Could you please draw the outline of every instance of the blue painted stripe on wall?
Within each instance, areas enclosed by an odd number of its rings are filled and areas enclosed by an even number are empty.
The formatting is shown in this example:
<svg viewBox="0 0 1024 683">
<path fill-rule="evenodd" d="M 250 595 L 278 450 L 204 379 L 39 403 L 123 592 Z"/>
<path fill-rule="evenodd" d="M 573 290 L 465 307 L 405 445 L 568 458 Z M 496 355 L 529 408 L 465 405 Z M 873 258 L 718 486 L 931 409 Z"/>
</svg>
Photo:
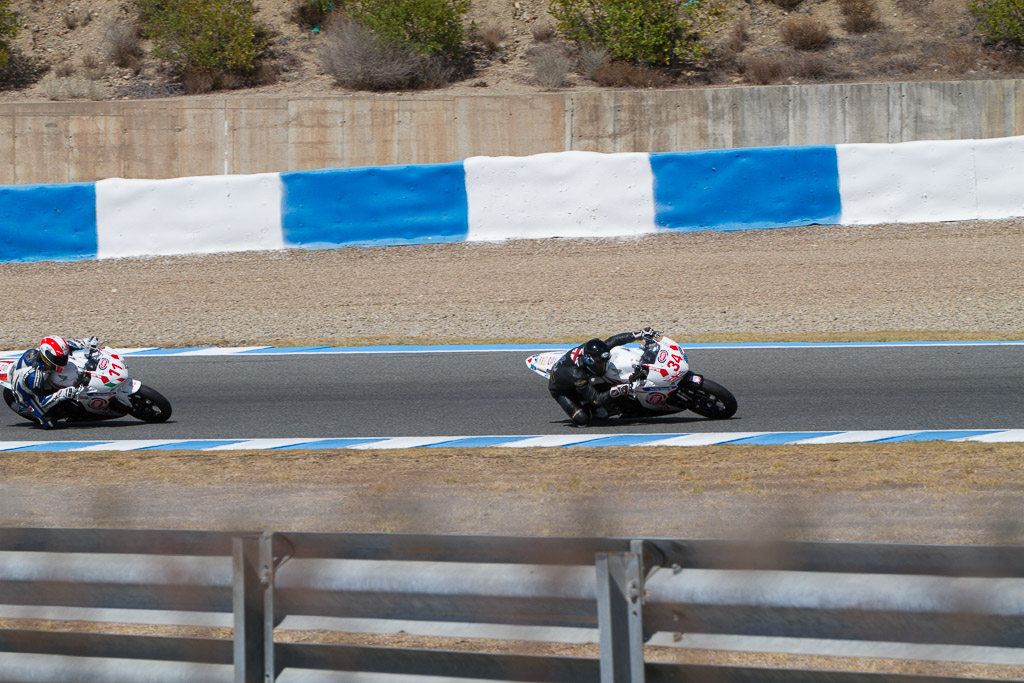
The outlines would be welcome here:
<svg viewBox="0 0 1024 683">
<path fill-rule="evenodd" d="M 659 228 L 684 231 L 707 229 L 727 230 L 838 223 L 841 215 L 837 154 L 834 146 L 805 146 L 801 147 L 772 147 L 675 153 L 652 153 L 650 157 L 654 180 L 656 223 Z"/>
<path fill-rule="evenodd" d="M 465 172 L 461 161 L 446 164 L 404 165 L 281 173 L 284 190 L 282 204 L 282 221 L 285 244 L 292 246 L 318 248 L 346 245 L 401 244 L 461 241 L 468 236 L 468 202 L 465 187 Z"/>
<path fill-rule="evenodd" d="M 0 186 L 0 248 L 2 261 L 78 260 L 97 258 L 96 204 L 95 183 L 70 183 L 63 184 Z"/>
</svg>

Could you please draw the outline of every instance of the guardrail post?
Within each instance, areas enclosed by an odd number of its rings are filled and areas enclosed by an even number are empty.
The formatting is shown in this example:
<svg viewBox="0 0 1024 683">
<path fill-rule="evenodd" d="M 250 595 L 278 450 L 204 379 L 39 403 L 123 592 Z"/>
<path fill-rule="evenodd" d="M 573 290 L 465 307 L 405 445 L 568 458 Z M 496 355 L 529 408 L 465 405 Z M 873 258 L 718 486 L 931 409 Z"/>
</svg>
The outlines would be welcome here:
<svg viewBox="0 0 1024 683">
<path fill-rule="evenodd" d="M 278 566 L 288 558 L 275 553 L 275 534 L 268 532 L 259 536 L 251 535 L 232 538 L 233 564 L 234 647 L 234 683 L 267 683 L 276 679 L 277 671 L 275 666 L 274 649 L 275 610 L 274 603 L 274 574 Z"/>
<path fill-rule="evenodd" d="M 643 582 L 642 541 L 632 541 L 630 552 L 618 553 L 600 553 L 596 554 L 597 592 L 601 683 L 644 683 L 643 628 L 642 604 L 644 587 Z"/>
<path fill-rule="evenodd" d="M 259 563 L 260 537 L 251 535 L 232 538 L 233 576 L 234 641 L 234 683 L 263 683 L 266 679 L 264 668 L 265 658 L 263 631 L 263 598 L 259 578 Z"/>
</svg>

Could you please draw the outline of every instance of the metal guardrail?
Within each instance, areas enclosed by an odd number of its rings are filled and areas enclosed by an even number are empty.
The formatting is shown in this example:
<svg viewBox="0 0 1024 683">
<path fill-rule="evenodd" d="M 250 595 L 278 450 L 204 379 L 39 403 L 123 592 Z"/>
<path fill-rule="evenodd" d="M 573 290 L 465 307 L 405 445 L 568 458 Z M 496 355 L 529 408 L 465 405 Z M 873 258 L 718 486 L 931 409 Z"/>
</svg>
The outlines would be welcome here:
<svg viewBox="0 0 1024 683">
<path fill-rule="evenodd" d="M 936 682 L 962 679 L 898 674 L 787 670 L 644 662 L 643 643 L 657 631 L 1024 648 L 1024 546 L 955 546 L 706 540 L 518 537 L 97 529 L 0 528 L 0 604 L 106 609 L 110 608 L 232 613 L 234 641 L 205 638 L 0 629 L 0 652 L 84 658 L 186 663 L 230 671 L 235 682 L 283 680 L 298 670 L 351 671 L 508 681 L 737 681 Z M 584 627 L 599 629 L 600 659 L 275 642 L 274 629 L 288 615 Z M 94 668 L 82 668 L 76 680 L 105 680 Z M 203 680 L 233 680 L 220 673 Z M 5 680 L 4 659 L 0 653 L 0 679 Z"/>
</svg>

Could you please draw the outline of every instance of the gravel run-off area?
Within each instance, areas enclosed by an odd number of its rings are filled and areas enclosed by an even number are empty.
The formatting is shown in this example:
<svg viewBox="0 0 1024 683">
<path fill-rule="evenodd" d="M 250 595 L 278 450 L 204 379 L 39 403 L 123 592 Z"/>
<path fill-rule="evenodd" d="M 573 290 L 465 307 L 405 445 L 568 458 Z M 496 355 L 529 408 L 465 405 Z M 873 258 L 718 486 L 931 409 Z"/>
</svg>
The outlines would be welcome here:
<svg viewBox="0 0 1024 683">
<path fill-rule="evenodd" d="M 820 226 L 754 231 L 669 233 L 626 239 L 560 239 L 265 252 L 92 261 L 0 264 L 0 284 L 9 295 L 0 341 L 1 348 L 24 348 L 47 333 L 95 334 L 115 346 L 270 345 L 515 341 L 558 342 L 609 334 L 650 323 L 681 341 L 771 339 L 1024 338 L 1024 218 L 992 221 L 880 226 Z"/>
</svg>

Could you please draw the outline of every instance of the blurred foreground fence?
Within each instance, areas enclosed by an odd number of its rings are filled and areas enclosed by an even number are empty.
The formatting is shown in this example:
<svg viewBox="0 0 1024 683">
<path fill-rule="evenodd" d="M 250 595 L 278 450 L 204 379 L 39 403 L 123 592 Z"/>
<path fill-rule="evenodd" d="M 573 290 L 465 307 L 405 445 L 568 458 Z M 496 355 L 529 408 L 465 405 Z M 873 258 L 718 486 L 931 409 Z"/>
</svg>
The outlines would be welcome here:
<svg viewBox="0 0 1024 683">
<path fill-rule="evenodd" d="M 160 530 L 0 528 L 0 604 L 87 611 L 113 609 L 233 614 L 234 640 L 178 636 L 133 635 L 48 629 L 0 629 L 0 681 L 233 681 L 237 682 L 359 680 L 332 671 L 483 680 L 545 682 L 750 681 L 866 683 L 954 681 L 953 677 L 842 671 L 817 671 L 644 662 L 644 641 L 656 632 L 727 634 L 1010 648 L 1024 648 L 1024 546 L 942 546 L 804 542 L 317 533 L 257 533 Z M 598 628 L 600 659 L 275 641 L 275 628 L 289 615 L 466 623 Z M 151 624 L 139 611 L 138 624 Z"/>
</svg>

